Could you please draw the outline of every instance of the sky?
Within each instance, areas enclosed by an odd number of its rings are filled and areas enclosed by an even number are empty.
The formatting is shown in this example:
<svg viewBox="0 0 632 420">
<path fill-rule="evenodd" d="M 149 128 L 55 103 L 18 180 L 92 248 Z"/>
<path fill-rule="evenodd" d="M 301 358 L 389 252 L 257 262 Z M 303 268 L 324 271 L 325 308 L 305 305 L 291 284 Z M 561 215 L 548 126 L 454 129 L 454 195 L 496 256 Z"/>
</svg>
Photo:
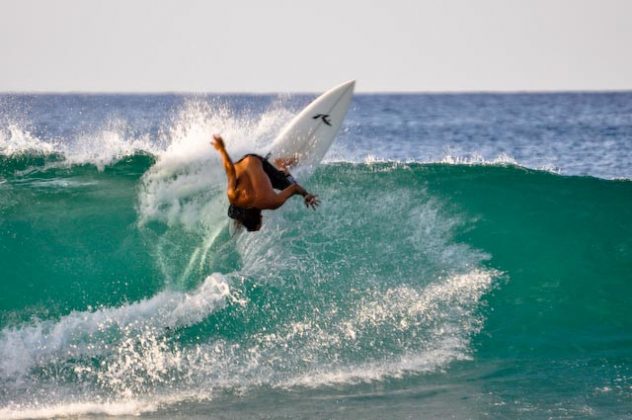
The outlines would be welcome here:
<svg viewBox="0 0 632 420">
<path fill-rule="evenodd" d="M 632 0 L 309 0 L 163 0 L 0 0 L 0 92 L 318 92 L 349 79 L 357 79 L 357 92 L 419 92 L 632 90 Z"/>
</svg>

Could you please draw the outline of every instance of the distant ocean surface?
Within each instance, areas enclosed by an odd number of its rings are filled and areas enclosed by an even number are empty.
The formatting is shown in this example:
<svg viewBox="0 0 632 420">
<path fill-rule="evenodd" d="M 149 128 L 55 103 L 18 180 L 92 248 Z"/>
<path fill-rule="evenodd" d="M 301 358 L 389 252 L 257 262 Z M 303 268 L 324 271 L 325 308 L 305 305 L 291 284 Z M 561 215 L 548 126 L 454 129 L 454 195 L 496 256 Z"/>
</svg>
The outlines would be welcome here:
<svg viewBox="0 0 632 420">
<path fill-rule="evenodd" d="M 356 95 L 341 132 L 323 163 L 311 174 L 296 174 L 309 190 L 319 194 L 323 205 L 314 213 L 295 198 L 275 212 L 265 212 L 262 231 L 230 238 L 226 221 L 225 176 L 216 153 L 209 144 L 212 133 L 222 133 L 233 158 L 249 152 L 265 153 L 278 132 L 314 95 L 0 95 L 0 419 L 109 415 L 167 419 L 212 418 L 632 418 L 632 93 L 551 93 L 543 94 L 448 94 Z"/>
</svg>

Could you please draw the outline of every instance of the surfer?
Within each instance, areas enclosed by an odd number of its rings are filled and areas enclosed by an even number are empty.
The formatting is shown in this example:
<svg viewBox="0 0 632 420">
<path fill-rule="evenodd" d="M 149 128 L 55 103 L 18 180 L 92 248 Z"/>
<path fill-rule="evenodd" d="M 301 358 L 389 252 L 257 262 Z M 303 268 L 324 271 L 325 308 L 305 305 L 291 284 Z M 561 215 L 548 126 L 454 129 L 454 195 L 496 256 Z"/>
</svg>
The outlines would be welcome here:
<svg viewBox="0 0 632 420">
<path fill-rule="evenodd" d="M 215 134 L 211 143 L 220 154 L 222 158 L 227 177 L 227 194 L 230 204 L 228 211 L 228 216 L 245 226 L 248 231 L 257 231 L 261 228 L 262 220 L 261 210 L 271 210 L 279 208 L 291 197 L 298 194 L 303 195 L 305 207 L 315 209 L 321 203 L 317 195 L 310 194 L 293 179 L 286 168 L 296 160 L 279 159 L 275 161 L 277 168 L 266 159 L 256 154 L 247 154 L 234 164 L 226 150 L 224 142 L 220 135 Z M 280 190 L 278 194 L 275 189 Z"/>
</svg>

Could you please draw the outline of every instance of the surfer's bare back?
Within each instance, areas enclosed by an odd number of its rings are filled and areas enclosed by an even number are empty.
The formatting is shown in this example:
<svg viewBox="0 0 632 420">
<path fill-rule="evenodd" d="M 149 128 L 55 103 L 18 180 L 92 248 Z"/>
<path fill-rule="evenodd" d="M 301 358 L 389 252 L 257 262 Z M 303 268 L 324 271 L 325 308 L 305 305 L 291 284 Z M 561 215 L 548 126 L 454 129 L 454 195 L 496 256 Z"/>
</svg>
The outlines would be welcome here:
<svg viewBox="0 0 632 420">
<path fill-rule="evenodd" d="M 224 142 L 220 135 L 215 134 L 211 143 L 220 154 L 222 158 L 227 177 L 227 194 L 230 204 L 228 215 L 246 227 L 247 231 L 256 231 L 261 228 L 262 220 L 261 210 L 276 209 L 283 205 L 291 197 L 300 193 L 304 198 L 305 206 L 314 209 L 320 204 L 318 196 L 309 193 L 294 180 L 287 170 L 287 162 L 282 159 L 275 161 L 276 167 L 259 155 L 253 154 L 247 154 L 234 164 L 226 150 Z M 281 191 L 276 193 L 275 189 Z"/>
</svg>

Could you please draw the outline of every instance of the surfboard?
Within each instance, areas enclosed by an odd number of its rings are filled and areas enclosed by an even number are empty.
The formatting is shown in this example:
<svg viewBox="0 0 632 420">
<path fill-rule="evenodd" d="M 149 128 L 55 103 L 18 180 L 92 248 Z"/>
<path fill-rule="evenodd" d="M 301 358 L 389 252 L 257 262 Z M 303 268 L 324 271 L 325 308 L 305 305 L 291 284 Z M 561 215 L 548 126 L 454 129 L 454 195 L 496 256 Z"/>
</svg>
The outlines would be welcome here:
<svg viewBox="0 0 632 420">
<path fill-rule="evenodd" d="M 280 158 L 296 161 L 288 168 L 312 169 L 320 163 L 332 144 L 340 128 L 351 103 L 355 82 L 353 80 L 341 84 L 327 91 L 314 100 L 285 126 L 271 145 L 269 158 L 271 162 Z"/>
</svg>

